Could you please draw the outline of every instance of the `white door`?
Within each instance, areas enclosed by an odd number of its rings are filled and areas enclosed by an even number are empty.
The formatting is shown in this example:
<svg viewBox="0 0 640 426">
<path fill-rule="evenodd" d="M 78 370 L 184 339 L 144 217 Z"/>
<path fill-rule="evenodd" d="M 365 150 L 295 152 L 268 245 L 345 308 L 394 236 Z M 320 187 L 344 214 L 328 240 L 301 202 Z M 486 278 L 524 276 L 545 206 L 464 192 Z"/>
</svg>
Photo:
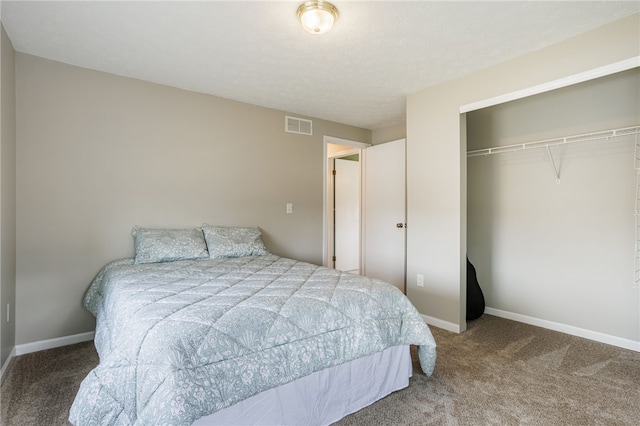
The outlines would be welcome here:
<svg viewBox="0 0 640 426">
<path fill-rule="evenodd" d="M 404 292 L 405 288 L 406 220 L 406 207 L 405 138 L 397 141 L 372 146 L 364 150 L 364 275 L 386 281 L 394 285 Z"/>
<path fill-rule="evenodd" d="M 335 228 L 334 239 L 335 246 L 334 251 L 335 261 L 334 266 L 337 270 L 355 273 L 359 273 L 360 253 L 360 163 L 358 159 L 348 159 L 336 158 L 334 165 L 334 224 Z"/>
</svg>

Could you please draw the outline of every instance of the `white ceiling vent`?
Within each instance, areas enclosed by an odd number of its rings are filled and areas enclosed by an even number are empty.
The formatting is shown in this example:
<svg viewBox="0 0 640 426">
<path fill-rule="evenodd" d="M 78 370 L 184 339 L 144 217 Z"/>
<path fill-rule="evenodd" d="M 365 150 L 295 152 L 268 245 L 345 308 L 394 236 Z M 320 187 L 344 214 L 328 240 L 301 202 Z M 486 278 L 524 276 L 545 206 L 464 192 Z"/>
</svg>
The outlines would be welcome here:
<svg viewBox="0 0 640 426">
<path fill-rule="evenodd" d="M 285 116 L 285 131 L 291 133 L 301 134 L 308 135 L 312 135 L 312 121 L 310 120 L 303 119 L 289 116 Z"/>
</svg>

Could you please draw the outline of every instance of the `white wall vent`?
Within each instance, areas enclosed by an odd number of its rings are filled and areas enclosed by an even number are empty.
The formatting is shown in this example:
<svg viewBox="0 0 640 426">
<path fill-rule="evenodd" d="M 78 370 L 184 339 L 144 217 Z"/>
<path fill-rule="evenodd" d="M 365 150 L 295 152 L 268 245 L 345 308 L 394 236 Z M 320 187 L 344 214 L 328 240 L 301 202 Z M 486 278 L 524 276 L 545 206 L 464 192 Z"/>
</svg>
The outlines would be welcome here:
<svg viewBox="0 0 640 426">
<path fill-rule="evenodd" d="M 285 116 L 285 131 L 291 133 L 301 134 L 308 135 L 312 135 L 312 121 L 310 120 L 303 119 L 289 116 Z"/>
</svg>

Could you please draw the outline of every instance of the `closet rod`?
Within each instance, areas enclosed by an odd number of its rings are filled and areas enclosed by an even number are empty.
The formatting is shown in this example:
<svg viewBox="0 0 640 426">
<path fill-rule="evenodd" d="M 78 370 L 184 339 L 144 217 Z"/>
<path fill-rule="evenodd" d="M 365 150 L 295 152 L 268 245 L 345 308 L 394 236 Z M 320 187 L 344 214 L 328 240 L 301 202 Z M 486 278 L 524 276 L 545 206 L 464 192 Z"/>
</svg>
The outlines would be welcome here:
<svg viewBox="0 0 640 426">
<path fill-rule="evenodd" d="M 583 142 L 630 135 L 636 134 L 640 134 L 640 126 L 629 127 L 616 129 L 564 137 L 524 143 L 474 150 L 466 152 L 468 157 L 484 156 L 494 154 L 518 151 L 528 149 L 549 147 L 573 143 Z"/>
</svg>

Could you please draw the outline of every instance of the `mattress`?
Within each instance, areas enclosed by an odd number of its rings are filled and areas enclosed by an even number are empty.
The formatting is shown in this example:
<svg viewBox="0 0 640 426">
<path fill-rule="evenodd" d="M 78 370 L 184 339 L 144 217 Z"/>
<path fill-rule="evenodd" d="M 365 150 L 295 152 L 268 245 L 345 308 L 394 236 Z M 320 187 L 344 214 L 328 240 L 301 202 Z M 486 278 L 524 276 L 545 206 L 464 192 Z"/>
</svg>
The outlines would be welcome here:
<svg viewBox="0 0 640 426">
<path fill-rule="evenodd" d="M 83 381 L 70 412 L 70 422 L 78 425 L 98 422 L 105 425 L 144 424 L 186 425 L 259 394 L 323 370 L 369 356 L 398 345 L 417 345 L 421 368 L 430 375 L 435 365 L 435 343 L 427 326 L 415 308 L 397 288 L 384 282 L 278 256 L 268 255 L 232 258 L 188 260 L 137 265 L 132 258 L 113 262 L 99 273 L 87 292 L 84 306 L 97 317 L 95 342 L 101 362 Z"/>
</svg>

